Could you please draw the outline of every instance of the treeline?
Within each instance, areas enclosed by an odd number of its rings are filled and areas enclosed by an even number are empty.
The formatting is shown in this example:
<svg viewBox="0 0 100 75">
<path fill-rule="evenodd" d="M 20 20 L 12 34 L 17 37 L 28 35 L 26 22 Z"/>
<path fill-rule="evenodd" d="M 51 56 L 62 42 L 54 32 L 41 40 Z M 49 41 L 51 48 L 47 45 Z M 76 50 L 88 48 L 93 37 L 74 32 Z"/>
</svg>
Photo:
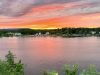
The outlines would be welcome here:
<svg viewBox="0 0 100 75">
<path fill-rule="evenodd" d="M 67 36 L 65 37 L 70 36 L 100 36 L 100 28 L 64 28 L 60 29 L 56 29 L 48 30 L 44 29 L 46 30 L 39 29 L 35 30 L 37 29 L 4 29 L 0 30 L 0 36 L 10 36 L 15 34 L 16 32 L 17 34 L 16 33 L 17 36 L 19 32 L 21 36 L 22 35 L 37 35 L 35 34 L 40 35 L 46 35 L 53 36 L 51 35 L 56 36 Z"/>
</svg>

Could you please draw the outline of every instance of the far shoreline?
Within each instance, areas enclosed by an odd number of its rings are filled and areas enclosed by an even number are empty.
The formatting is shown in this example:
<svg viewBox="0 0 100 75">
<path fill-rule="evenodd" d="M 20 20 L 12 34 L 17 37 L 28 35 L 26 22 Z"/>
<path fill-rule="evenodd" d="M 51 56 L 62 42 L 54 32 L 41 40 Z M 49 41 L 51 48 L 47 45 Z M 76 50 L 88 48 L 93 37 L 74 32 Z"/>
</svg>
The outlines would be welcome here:
<svg viewBox="0 0 100 75">
<path fill-rule="evenodd" d="M 92 36 L 96 37 L 100 37 L 100 28 L 69 28 L 55 29 L 50 30 L 52 29 L 45 30 L 44 28 L 44 30 L 38 29 L 37 30 L 35 29 L 21 28 L 23 29 L 0 29 L 0 37 L 21 37 L 25 36 L 40 37 L 49 37 L 47 36 L 55 37 L 59 37 L 57 36 L 62 37 L 94 37 Z"/>
</svg>

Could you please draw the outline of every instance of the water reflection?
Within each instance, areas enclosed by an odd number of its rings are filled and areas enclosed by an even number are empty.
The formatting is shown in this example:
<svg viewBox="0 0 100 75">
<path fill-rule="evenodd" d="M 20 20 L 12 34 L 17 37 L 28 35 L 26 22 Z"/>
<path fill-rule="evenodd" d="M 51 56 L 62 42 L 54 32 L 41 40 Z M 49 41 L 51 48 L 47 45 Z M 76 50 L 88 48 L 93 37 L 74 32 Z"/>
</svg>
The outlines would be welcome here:
<svg viewBox="0 0 100 75">
<path fill-rule="evenodd" d="M 98 37 L 88 37 L 81 38 L 83 37 L 71 38 L 51 37 L 12 37 L 8 38 L 4 37 L 5 38 L 0 38 L 0 57 L 3 57 L 4 59 L 4 55 L 10 50 L 16 54 L 18 58 L 21 58 L 25 65 L 25 74 L 28 75 L 40 75 L 42 70 L 43 71 L 49 69 L 56 69 L 59 71 L 61 69 L 57 69 L 65 64 L 73 64 L 77 63 L 84 67 L 89 64 L 97 64 L 98 68 L 99 68 L 100 63 L 100 59 L 98 59 L 100 56 L 100 38 Z"/>
</svg>

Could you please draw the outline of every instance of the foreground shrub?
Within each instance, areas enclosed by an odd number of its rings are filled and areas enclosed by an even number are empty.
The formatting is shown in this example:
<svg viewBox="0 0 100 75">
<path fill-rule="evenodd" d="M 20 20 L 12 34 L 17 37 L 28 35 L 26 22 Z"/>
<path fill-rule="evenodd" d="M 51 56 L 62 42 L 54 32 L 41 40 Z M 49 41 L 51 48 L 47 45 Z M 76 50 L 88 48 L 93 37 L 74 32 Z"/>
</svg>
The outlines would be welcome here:
<svg viewBox="0 0 100 75">
<path fill-rule="evenodd" d="M 44 75 L 58 75 L 58 72 L 54 71 L 50 71 L 52 72 L 44 72 Z"/>
<path fill-rule="evenodd" d="M 77 65 L 71 65 L 73 66 L 69 65 L 65 65 L 65 70 L 64 68 L 65 72 L 65 75 L 77 75 L 78 70 L 79 66 Z"/>
<path fill-rule="evenodd" d="M 79 66 L 77 65 L 65 65 L 64 68 L 64 74 L 61 75 L 100 75 L 100 72 L 98 72 L 95 65 L 91 65 L 86 69 L 81 70 L 83 71 L 78 72 L 79 68 Z M 59 75 L 58 72 L 52 71 L 50 72 L 44 72 L 44 75 Z"/>
<path fill-rule="evenodd" d="M 0 62 L 0 75 L 24 75 L 24 71 L 23 64 L 22 64 L 20 59 L 18 62 L 15 62 L 14 58 L 15 60 L 15 56 L 9 51 L 9 52 L 6 56 L 6 60 L 2 61 L 1 59 Z"/>
<path fill-rule="evenodd" d="M 97 73 L 96 66 L 94 65 L 90 65 L 88 69 L 85 70 L 85 69 L 79 74 L 82 75 L 96 75 L 100 73 L 98 71 Z"/>
</svg>

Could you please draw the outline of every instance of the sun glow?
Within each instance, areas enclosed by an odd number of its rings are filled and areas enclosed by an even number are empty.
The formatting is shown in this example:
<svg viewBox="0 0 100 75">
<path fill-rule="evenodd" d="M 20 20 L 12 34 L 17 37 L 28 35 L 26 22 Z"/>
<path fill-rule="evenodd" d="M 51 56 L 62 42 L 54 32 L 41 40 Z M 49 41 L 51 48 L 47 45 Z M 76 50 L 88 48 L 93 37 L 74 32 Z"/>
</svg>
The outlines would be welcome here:
<svg viewBox="0 0 100 75">
<path fill-rule="evenodd" d="M 87 28 L 98 28 L 95 26 L 90 26 Z"/>
<path fill-rule="evenodd" d="M 47 30 L 57 29 L 59 28 L 49 27 L 51 28 L 47 27 L 49 28 L 29 28 L 32 29 L 36 29 Z"/>
</svg>

